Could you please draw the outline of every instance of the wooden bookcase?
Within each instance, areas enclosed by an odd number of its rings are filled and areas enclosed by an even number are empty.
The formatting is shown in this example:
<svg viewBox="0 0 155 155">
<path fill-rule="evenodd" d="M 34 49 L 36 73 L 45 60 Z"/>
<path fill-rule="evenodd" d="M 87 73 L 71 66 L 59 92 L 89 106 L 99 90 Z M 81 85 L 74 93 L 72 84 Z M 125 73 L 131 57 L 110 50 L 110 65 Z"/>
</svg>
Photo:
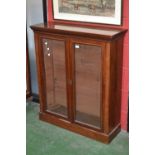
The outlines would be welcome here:
<svg viewBox="0 0 155 155">
<path fill-rule="evenodd" d="M 69 25 L 65 25 L 50 23 L 45 24 L 40 24 L 31 26 L 34 32 L 35 40 L 36 54 L 39 89 L 40 101 L 40 113 L 39 115 L 41 120 L 52 123 L 56 125 L 67 129 L 85 136 L 101 141 L 108 144 L 120 130 L 120 119 L 121 97 L 121 88 L 122 66 L 123 38 L 126 30 L 122 29 L 96 29 L 88 27 L 78 27 Z"/>
</svg>

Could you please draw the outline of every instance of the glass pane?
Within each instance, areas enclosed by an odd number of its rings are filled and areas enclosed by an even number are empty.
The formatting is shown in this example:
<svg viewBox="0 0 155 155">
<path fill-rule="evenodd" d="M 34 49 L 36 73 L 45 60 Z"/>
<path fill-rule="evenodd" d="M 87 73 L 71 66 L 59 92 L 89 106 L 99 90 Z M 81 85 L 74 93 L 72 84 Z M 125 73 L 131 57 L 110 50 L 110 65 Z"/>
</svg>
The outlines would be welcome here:
<svg viewBox="0 0 155 155">
<path fill-rule="evenodd" d="M 75 44 L 75 81 L 76 109 L 76 121 L 79 122 L 86 124 L 90 126 L 94 126 L 100 128 L 100 106 L 101 100 L 100 102 L 101 90 L 101 47 L 95 46 L 85 45 L 79 44 Z"/>
<path fill-rule="evenodd" d="M 66 83 L 66 75 L 65 56 L 65 42 L 63 41 L 53 40 L 47 39 L 43 39 L 44 60 L 45 66 L 45 76 L 46 86 L 47 104 L 47 110 L 53 113 L 54 113 L 65 116 L 66 118 L 67 114 L 67 102 Z"/>
</svg>

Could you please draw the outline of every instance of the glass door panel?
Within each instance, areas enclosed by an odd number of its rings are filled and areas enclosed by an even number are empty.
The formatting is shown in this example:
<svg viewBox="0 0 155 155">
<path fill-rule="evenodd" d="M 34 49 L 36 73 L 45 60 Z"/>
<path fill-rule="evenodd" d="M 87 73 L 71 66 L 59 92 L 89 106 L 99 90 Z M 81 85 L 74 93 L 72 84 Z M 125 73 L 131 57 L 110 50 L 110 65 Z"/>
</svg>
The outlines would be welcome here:
<svg viewBox="0 0 155 155">
<path fill-rule="evenodd" d="M 75 121 L 79 123 L 80 123 L 95 127 L 100 128 L 100 114 L 101 94 L 101 47 L 97 46 L 88 45 L 80 44 L 74 44 L 75 52 L 75 92 L 76 112 Z"/>
<path fill-rule="evenodd" d="M 69 117 L 67 115 L 67 100 L 66 81 L 66 71 L 65 52 L 65 42 L 60 40 L 44 39 L 43 40 L 43 46 L 45 70 L 46 91 L 47 105 L 46 105 L 48 113 L 49 112 L 51 112 L 65 117 Z"/>
</svg>

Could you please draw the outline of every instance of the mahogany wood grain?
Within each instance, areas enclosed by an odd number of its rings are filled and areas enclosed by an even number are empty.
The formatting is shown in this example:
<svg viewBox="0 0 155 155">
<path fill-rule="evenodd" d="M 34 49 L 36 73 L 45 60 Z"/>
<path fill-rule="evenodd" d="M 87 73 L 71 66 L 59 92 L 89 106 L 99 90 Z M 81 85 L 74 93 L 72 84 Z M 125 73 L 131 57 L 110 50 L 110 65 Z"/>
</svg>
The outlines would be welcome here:
<svg viewBox="0 0 155 155">
<path fill-rule="evenodd" d="M 113 138 L 120 132 L 120 124 L 113 129 L 109 134 L 106 134 L 97 130 L 93 130 L 90 128 L 78 124 L 70 123 L 70 122 L 58 117 L 56 117 L 53 115 L 52 115 L 45 113 L 40 113 L 39 116 L 40 119 L 42 120 L 53 124 L 66 129 L 77 133 L 90 138 L 100 141 L 106 144 L 110 143 Z"/>
<path fill-rule="evenodd" d="M 122 65 L 123 43 L 123 37 L 126 31 L 123 29 L 108 29 L 104 28 L 100 29 L 96 29 L 88 27 L 75 27 L 75 26 L 50 23 L 45 24 L 40 24 L 31 26 L 35 34 L 35 40 L 36 54 L 38 78 L 40 101 L 40 119 L 86 136 L 103 142 L 108 143 L 115 137 L 120 130 L 120 117 L 121 95 L 121 85 Z M 49 49 L 55 52 L 52 56 L 48 56 L 47 48 L 44 44 L 47 40 L 50 44 Z M 51 112 L 50 108 L 54 109 Z"/>
<path fill-rule="evenodd" d="M 67 35 L 77 35 L 79 36 L 92 38 L 103 39 L 110 40 L 119 37 L 119 36 L 124 34 L 126 31 L 125 29 L 121 29 L 115 28 L 116 29 L 106 28 L 93 28 L 89 27 L 73 26 L 63 24 L 47 23 L 42 23 L 40 24 L 39 24 L 31 26 L 32 29 L 36 31 L 48 32 L 53 33 Z"/>
</svg>

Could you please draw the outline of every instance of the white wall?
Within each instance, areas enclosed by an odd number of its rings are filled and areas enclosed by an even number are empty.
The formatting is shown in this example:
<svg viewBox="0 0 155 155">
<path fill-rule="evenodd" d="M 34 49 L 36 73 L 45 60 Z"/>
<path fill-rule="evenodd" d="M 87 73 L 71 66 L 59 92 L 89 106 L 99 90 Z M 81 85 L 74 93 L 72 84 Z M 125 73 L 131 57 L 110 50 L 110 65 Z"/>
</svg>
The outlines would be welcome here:
<svg viewBox="0 0 155 155">
<path fill-rule="evenodd" d="M 34 38 L 33 32 L 30 28 L 30 24 L 31 25 L 39 23 L 42 23 L 43 21 L 43 13 L 42 4 L 42 0 L 26 0 L 26 9 L 27 13 L 26 11 L 27 28 L 28 40 L 28 45 L 30 61 L 31 80 L 32 93 L 37 93 L 38 95 L 38 87 L 37 80 L 36 63 L 35 51 Z"/>
</svg>

